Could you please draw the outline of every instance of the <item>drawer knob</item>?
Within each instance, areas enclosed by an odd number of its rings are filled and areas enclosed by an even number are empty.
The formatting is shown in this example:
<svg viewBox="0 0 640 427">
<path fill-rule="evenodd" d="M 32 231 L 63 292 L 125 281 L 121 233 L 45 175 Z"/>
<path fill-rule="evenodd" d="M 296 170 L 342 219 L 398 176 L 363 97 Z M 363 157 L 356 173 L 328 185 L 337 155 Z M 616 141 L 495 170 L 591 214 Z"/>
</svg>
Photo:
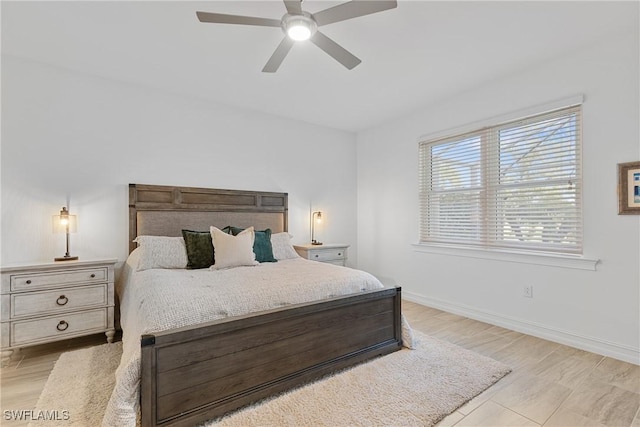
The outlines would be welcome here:
<svg viewBox="0 0 640 427">
<path fill-rule="evenodd" d="M 320 256 L 317 254 L 316 253 L 315 258 L 318 258 Z"/>
<path fill-rule="evenodd" d="M 342 254 L 343 253 L 338 253 L 338 256 L 341 256 Z"/>
<path fill-rule="evenodd" d="M 96 276 L 93 272 L 90 276 L 91 278 L 95 278 Z"/>
<path fill-rule="evenodd" d="M 26 281 L 26 284 L 31 284 L 32 282 L 30 279 Z"/>
<path fill-rule="evenodd" d="M 58 331 L 65 331 L 69 326 L 69 324 L 65 321 L 63 320 L 62 319 L 56 327 Z"/>
<path fill-rule="evenodd" d="M 64 295 L 60 295 L 56 301 L 56 302 L 58 305 L 63 306 L 69 301 L 68 298 Z"/>
</svg>

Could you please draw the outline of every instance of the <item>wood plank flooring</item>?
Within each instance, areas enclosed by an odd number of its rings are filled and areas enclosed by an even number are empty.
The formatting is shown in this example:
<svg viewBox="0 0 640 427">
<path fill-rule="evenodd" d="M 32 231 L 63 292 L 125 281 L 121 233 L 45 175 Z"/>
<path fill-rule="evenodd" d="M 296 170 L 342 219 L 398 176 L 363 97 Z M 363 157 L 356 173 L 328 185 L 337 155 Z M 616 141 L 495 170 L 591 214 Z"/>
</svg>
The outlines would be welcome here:
<svg viewBox="0 0 640 427">
<path fill-rule="evenodd" d="M 640 427 L 640 366 L 591 353 L 413 303 L 403 300 L 403 312 L 414 329 L 472 350 L 503 362 L 514 370 L 499 382 L 440 422 L 438 426 L 552 426 L 575 427 L 583 426 Z"/>
<path fill-rule="evenodd" d="M 585 426 L 640 427 L 640 366 L 635 365 L 576 349 L 409 302 L 403 300 L 403 312 L 414 329 L 456 344 L 501 361 L 512 367 L 513 372 L 483 393 L 440 422 L 438 427 L 461 426 L 555 426 L 572 427 Z M 100 334 L 51 344 L 24 349 L 13 357 L 7 367 L 0 369 L 0 425 L 5 426 L 26 426 L 28 421 L 6 420 L 4 410 L 33 409 L 51 370 L 59 355 L 66 351 L 104 343 L 104 335 Z"/>
</svg>

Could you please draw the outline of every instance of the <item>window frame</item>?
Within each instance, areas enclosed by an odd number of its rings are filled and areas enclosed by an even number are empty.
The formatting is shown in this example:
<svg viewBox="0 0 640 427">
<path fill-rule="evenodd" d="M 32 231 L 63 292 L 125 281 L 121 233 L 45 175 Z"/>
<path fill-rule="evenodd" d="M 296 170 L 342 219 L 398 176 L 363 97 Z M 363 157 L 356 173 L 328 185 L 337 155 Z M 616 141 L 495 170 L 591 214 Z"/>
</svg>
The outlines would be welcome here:
<svg viewBox="0 0 640 427">
<path fill-rule="evenodd" d="M 579 223 L 577 227 L 580 232 L 578 248 L 572 252 L 518 246 L 509 244 L 501 245 L 497 239 L 488 246 L 485 241 L 456 243 L 437 241 L 420 241 L 423 235 L 423 226 L 428 223 L 424 218 L 422 194 L 419 205 L 419 242 L 413 245 L 416 251 L 492 259 L 593 270 L 599 260 L 584 257 L 584 242 L 585 238 L 583 228 L 584 214 L 582 210 L 582 195 L 581 176 L 576 190 L 579 198 L 576 210 L 579 214 Z M 522 123 L 541 121 L 549 114 L 554 114 L 559 110 L 578 109 L 577 138 L 577 147 L 579 153 L 576 166 L 578 174 L 582 166 L 582 110 L 583 96 L 575 96 L 493 118 L 480 122 L 472 123 L 466 126 L 421 136 L 418 140 L 419 156 L 422 157 L 423 151 L 420 147 L 426 144 L 430 147 L 441 141 L 470 138 L 474 135 L 487 135 L 487 132 L 492 132 L 494 136 L 505 127 L 515 127 Z M 495 190 L 501 186 L 487 186 L 487 177 L 498 175 L 494 172 L 500 168 L 499 160 L 493 166 L 494 173 L 487 173 L 493 165 L 488 164 L 486 152 L 481 154 L 482 191 Z M 431 161 L 425 161 L 421 157 L 420 164 L 428 165 L 425 170 L 420 170 L 420 191 L 423 187 L 423 174 L 430 173 Z M 481 151 L 492 149 L 499 150 L 500 141 L 491 145 L 481 144 Z M 480 220 L 479 224 L 483 231 L 483 237 L 487 234 L 484 230 L 491 221 Z M 500 159 L 499 154 L 494 153 L 492 159 Z M 497 199 L 481 197 L 483 201 Z M 490 209 L 485 206 L 482 212 L 486 212 Z M 530 189 L 535 184 L 529 184 Z"/>
</svg>

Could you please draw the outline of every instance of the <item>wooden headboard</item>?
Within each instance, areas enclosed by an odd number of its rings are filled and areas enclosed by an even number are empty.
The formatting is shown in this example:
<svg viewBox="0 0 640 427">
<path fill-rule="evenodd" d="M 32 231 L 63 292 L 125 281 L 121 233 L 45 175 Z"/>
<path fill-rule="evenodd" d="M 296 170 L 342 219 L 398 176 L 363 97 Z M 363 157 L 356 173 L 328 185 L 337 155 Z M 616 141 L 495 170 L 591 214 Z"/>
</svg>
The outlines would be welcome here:
<svg viewBox="0 0 640 427">
<path fill-rule="evenodd" d="M 133 251 L 138 245 L 132 241 L 139 235 L 182 236 L 181 229 L 208 231 L 211 225 L 222 228 L 228 225 L 243 227 L 254 226 L 257 230 L 269 228 L 274 232 L 288 231 L 288 194 L 284 193 L 200 188 L 135 184 L 129 184 L 129 252 Z"/>
</svg>

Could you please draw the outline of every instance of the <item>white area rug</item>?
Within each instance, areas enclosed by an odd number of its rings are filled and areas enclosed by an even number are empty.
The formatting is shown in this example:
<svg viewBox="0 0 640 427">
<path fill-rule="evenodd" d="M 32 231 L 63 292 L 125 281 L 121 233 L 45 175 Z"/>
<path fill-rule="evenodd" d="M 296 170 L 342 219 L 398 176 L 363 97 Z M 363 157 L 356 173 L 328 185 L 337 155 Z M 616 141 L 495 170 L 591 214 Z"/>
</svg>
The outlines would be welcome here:
<svg viewBox="0 0 640 427">
<path fill-rule="evenodd" d="M 502 363 L 462 348 L 413 331 L 417 340 L 416 350 L 405 349 L 357 366 L 316 382 L 258 403 L 206 424 L 213 426 L 431 426 L 483 391 L 508 373 L 510 369 Z M 62 354 L 53 369 L 37 404 L 36 411 L 68 411 L 68 420 L 32 422 L 32 426 L 99 426 L 114 383 L 114 374 L 120 359 L 121 343 L 103 345 Z"/>
</svg>

